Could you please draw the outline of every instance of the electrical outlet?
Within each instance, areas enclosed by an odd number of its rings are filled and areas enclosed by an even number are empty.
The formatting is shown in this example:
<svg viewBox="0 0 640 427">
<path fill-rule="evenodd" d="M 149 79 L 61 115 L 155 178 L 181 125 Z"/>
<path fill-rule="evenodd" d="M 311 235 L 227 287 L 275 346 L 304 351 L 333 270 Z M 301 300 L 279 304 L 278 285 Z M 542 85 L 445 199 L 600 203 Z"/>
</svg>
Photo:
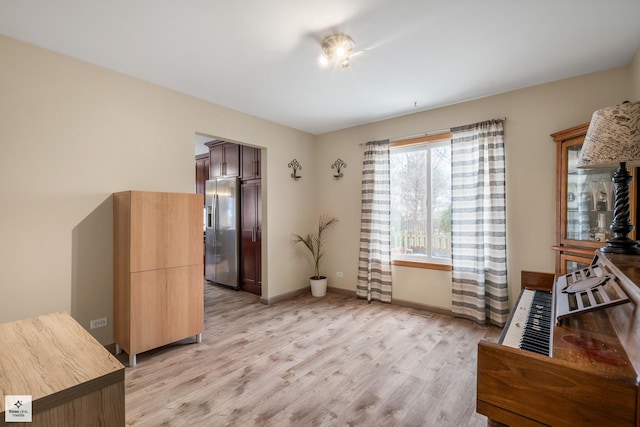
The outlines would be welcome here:
<svg viewBox="0 0 640 427">
<path fill-rule="evenodd" d="M 336 272 L 336 276 L 339 277 L 343 277 L 343 272 Z"/>
<path fill-rule="evenodd" d="M 108 320 L 107 316 L 103 318 L 92 320 L 90 322 L 90 329 L 94 329 L 103 327 L 107 326 Z"/>
</svg>

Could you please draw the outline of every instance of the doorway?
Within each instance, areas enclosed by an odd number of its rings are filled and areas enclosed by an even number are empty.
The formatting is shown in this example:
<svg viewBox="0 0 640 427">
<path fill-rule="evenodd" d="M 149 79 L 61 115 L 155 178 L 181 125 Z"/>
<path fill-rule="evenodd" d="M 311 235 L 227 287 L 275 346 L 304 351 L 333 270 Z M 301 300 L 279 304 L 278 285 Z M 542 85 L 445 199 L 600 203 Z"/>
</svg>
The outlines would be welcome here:
<svg viewBox="0 0 640 427">
<path fill-rule="evenodd" d="M 209 278 L 206 270 L 212 268 L 211 263 L 217 260 L 210 249 L 207 259 L 207 251 L 213 243 L 211 236 L 207 240 L 207 229 L 210 233 L 216 233 L 213 227 L 219 224 L 211 222 L 216 218 L 214 210 L 220 205 L 207 204 L 207 181 L 224 180 L 238 181 L 236 206 L 237 222 L 236 232 L 225 236 L 225 243 L 230 238 L 237 239 L 237 285 L 235 289 L 263 296 L 262 279 L 262 161 L 262 148 L 196 133 L 195 138 L 195 192 L 203 194 L 205 201 L 203 208 L 203 236 L 205 269 L 204 274 Z M 219 243 L 221 239 L 214 240 Z"/>
</svg>

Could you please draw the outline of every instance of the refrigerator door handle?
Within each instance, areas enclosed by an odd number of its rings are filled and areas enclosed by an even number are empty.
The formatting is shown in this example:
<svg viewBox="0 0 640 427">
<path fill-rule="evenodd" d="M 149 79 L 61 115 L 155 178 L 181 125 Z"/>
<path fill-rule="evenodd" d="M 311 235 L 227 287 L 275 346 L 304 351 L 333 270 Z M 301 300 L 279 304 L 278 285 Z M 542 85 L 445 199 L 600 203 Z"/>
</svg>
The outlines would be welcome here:
<svg viewBox="0 0 640 427">
<path fill-rule="evenodd" d="M 216 245 L 218 244 L 219 226 L 219 211 L 218 194 L 214 194 L 213 201 L 213 229 L 214 227 L 213 234 L 213 244 Z"/>
</svg>

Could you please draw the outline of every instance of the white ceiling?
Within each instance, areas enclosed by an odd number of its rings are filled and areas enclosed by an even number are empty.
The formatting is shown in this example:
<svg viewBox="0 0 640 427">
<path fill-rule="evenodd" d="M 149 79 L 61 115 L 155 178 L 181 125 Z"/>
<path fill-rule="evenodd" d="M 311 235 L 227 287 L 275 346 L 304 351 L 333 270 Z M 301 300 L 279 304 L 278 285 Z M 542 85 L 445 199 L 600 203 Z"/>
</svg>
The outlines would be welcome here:
<svg viewBox="0 0 640 427">
<path fill-rule="evenodd" d="M 331 131 L 565 78 L 629 64 L 640 45 L 640 0 L 194 0 L 0 0 L 0 33 L 243 112 L 315 134 Z M 317 64 L 322 36 L 338 31 L 352 35 L 358 52 L 348 69 L 321 69 Z"/>
</svg>

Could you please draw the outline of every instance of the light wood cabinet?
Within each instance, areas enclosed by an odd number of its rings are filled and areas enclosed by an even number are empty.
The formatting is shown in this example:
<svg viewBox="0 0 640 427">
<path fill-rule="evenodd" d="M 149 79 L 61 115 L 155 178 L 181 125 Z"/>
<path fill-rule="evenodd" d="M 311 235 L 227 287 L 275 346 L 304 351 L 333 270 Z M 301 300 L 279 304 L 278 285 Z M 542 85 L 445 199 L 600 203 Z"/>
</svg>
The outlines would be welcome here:
<svg viewBox="0 0 640 427">
<path fill-rule="evenodd" d="M 565 274 L 569 271 L 588 266 L 593 258 L 595 251 L 606 244 L 606 239 L 611 237 L 610 225 L 613 220 L 613 212 L 615 197 L 615 188 L 611 180 L 616 168 L 580 169 L 575 167 L 590 123 L 585 123 L 550 135 L 556 143 L 556 169 L 557 173 L 556 188 L 556 244 L 552 247 L 556 252 L 556 274 Z M 629 168 L 634 180 L 630 185 L 630 215 L 633 223 L 637 225 L 636 192 L 636 168 Z M 635 232 L 629 236 L 634 239 Z"/>
<path fill-rule="evenodd" d="M 117 346 L 129 355 L 131 366 L 135 366 L 136 354 L 192 336 L 200 340 L 204 322 L 202 220 L 203 195 L 196 194 L 127 191 L 114 194 L 114 338 Z"/>
</svg>

